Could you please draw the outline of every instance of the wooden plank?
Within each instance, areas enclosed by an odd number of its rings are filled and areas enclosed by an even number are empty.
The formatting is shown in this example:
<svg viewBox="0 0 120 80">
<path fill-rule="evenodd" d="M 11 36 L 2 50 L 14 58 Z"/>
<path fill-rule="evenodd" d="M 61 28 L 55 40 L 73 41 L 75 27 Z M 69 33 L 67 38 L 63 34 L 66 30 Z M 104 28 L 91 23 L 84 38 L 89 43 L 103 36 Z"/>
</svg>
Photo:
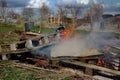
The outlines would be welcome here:
<svg viewBox="0 0 120 80">
<path fill-rule="evenodd" d="M 85 67 L 97 70 L 108 72 L 116 75 L 120 75 L 120 71 L 110 69 L 98 66 L 91 64 L 85 63 L 78 61 L 80 62 L 74 62 L 74 63 L 66 61 L 62 61 L 64 62 L 73 64 Z"/>
<path fill-rule="evenodd" d="M 27 42 L 25 41 L 27 40 L 23 41 L 14 42 L 14 44 L 21 44 Z"/>
<path fill-rule="evenodd" d="M 33 50 L 41 48 L 47 46 L 57 43 L 58 42 L 51 42 L 53 43 L 48 43 L 35 47 L 32 48 Z"/>
<path fill-rule="evenodd" d="M 16 49 L 18 50 L 14 50 L 8 51 L 0 52 L 0 55 L 12 54 L 16 54 L 20 53 L 29 52 L 29 50 L 27 49 Z"/>
<path fill-rule="evenodd" d="M 22 49 L 18 49 L 14 50 L 2 51 L 1 50 L 0 55 L 5 54 L 3 55 L 8 54 L 14 54 L 26 52 L 28 52 L 30 51 L 26 48 Z M 34 47 L 32 49 L 42 48 L 42 47 L 53 44 L 56 42 L 52 43 L 48 43 L 40 46 Z M 25 41 L 21 41 L 19 42 L 13 43 L 17 45 L 17 43 L 23 43 Z M 15 45 L 14 44 L 14 46 L 15 46 Z"/>
<path fill-rule="evenodd" d="M 109 47 L 115 48 L 119 50 L 120 50 L 120 46 L 111 46 Z"/>
<path fill-rule="evenodd" d="M 40 34 L 31 32 L 27 32 L 24 34 L 29 35 L 38 36 L 42 35 Z"/>
</svg>

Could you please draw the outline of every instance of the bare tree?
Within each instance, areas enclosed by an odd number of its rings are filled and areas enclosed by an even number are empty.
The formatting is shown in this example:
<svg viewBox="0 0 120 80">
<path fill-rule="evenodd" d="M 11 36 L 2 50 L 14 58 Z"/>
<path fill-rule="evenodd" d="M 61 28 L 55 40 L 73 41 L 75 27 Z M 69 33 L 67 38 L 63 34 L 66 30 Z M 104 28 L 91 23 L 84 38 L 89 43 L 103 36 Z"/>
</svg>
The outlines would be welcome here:
<svg viewBox="0 0 120 80">
<path fill-rule="evenodd" d="M 73 29 L 77 27 L 77 23 L 76 23 L 78 18 L 80 17 L 81 13 L 81 6 L 79 5 L 70 5 L 66 6 L 68 10 L 67 10 L 69 15 L 69 12 L 72 16 L 72 27 Z"/>
<path fill-rule="evenodd" d="M 93 21 L 97 21 L 98 22 L 102 20 L 103 8 L 104 7 L 100 4 L 94 4 L 91 8 L 91 13 L 92 19 Z"/>
<path fill-rule="evenodd" d="M 18 16 L 21 16 L 12 9 L 10 11 L 9 9 L 8 16 L 8 17 L 13 19 L 17 19 Z"/>
<path fill-rule="evenodd" d="M 52 10 L 48 7 L 50 6 L 48 6 L 44 3 L 43 3 L 40 9 L 40 25 L 39 34 L 41 31 L 41 27 L 45 27 L 46 25 L 47 22 L 48 24 L 48 19 L 50 15 L 52 12 Z"/>
<path fill-rule="evenodd" d="M 88 11 L 88 14 L 87 15 L 90 20 L 91 24 L 91 30 L 93 30 L 93 22 L 101 22 L 102 21 L 103 7 L 100 3 L 96 4 L 93 4 Z"/>
<path fill-rule="evenodd" d="M 65 25 L 66 23 L 66 27 L 67 26 L 70 24 L 68 20 L 67 22 L 68 19 L 66 18 L 71 18 L 71 23 L 73 24 L 71 24 L 73 29 L 77 27 L 77 23 L 76 23 L 78 18 L 81 14 L 81 5 L 76 4 L 78 5 L 74 4 L 61 4 L 57 5 L 58 7 L 58 12 L 60 15 L 62 23 L 63 21 Z M 67 19 L 67 20 L 66 21 L 66 19 Z"/>
<path fill-rule="evenodd" d="M 23 15 L 26 20 L 31 21 L 31 19 L 34 15 L 34 11 L 33 8 L 24 8 L 22 12 Z"/>
<path fill-rule="evenodd" d="M 48 17 L 49 17 L 51 13 L 51 10 L 44 2 L 42 6 L 40 9 L 40 18 L 41 26 L 45 26 L 45 23 L 49 22 L 48 21 Z"/>
<path fill-rule="evenodd" d="M 60 19 L 60 23 L 65 25 L 66 20 L 65 19 L 67 14 L 66 13 L 65 5 L 61 4 L 57 4 L 58 10 L 58 14 Z"/>
<path fill-rule="evenodd" d="M 7 4 L 6 0 L 0 0 L 0 15 L 5 21 L 5 17 L 7 14 Z"/>
</svg>

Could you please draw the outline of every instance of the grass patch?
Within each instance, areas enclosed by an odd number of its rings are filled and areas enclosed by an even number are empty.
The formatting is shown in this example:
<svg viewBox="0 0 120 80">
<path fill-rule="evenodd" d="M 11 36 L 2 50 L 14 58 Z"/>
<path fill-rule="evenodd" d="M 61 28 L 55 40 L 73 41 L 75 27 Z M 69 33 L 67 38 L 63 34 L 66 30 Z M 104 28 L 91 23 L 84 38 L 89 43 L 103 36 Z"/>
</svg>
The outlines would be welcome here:
<svg viewBox="0 0 120 80">
<path fill-rule="evenodd" d="M 112 32 L 111 34 L 116 37 L 119 38 L 120 38 L 120 33 Z"/>
<path fill-rule="evenodd" d="M 9 44 L 13 42 L 19 41 L 20 37 L 21 36 L 17 36 L 6 38 L 2 38 L 0 35 L 0 44 Z"/>
<path fill-rule="evenodd" d="M 13 66 L 14 62 L 10 61 L 0 61 L 0 80 L 75 80 L 70 77 L 67 77 L 66 74 L 62 73 L 55 73 L 50 71 L 49 73 L 49 71 L 34 69 L 32 67 L 32 70 L 26 69 L 23 68 L 25 67 L 21 68 L 20 68 Z"/>
<path fill-rule="evenodd" d="M 35 76 L 33 72 L 27 71 L 26 70 L 13 67 L 0 67 L 0 74 L 1 72 L 0 76 L 0 80 L 37 80 L 39 79 L 35 78 Z"/>
<path fill-rule="evenodd" d="M 0 24 L 0 44 L 7 44 L 11 43 L 15 41 L 19 41 L 20 36 L 18 36 L 18 35 L 14 33 L 10 34 L 9 32 L 11 32 L 15 30 L 23 30 L 23 28 L 19 28 L 14 25 L 5 23 L 4 24 Z"/>
<path fill-rule="evenodd" d="M 41 27 L 37 25 L 36 25 L 34 29 L 34 30 L 31 31 L 38 33 L 40 29 L 41 33 L 46 34 L 50 34 L 54 32 L 55 28 L 53 28 Z"/>
<path fill-rule="evenodd" d="M 89 34 L 90 34 L 91 31 L 81 30 L 75 30 L 73 34 L 79 33 L 80 34 L 84 36 L 85 36 Z"/>
<path fill-rule="evenodd" d="M 24 30 L 24 28 L 19 28 L 14 25 L 6 23 L 2 24 L 4 23 L 1 24 L 0 22 L 0 33 L 3 33 L 15 30 Z"/>
<path fill-rule="evenodd" d="M 45 33 L 49 34 L 54 32 L 55 28 L 50 28 L 42 27 L 41 30 L 42 30 L 41 33 Z"/>
<path fill-rule="evenodd" d="M 0 80 L 38 80 L 40 79 L 36 78 L 36 76 L 34 72 L 27 70 L 19 68 L 17 68 L 12 66 L 11 67 L 12 63 L 11 61 L 0 61 Z M 4 66 L 1 66 L 1 64 L 4 64 Z"/>
</svg>

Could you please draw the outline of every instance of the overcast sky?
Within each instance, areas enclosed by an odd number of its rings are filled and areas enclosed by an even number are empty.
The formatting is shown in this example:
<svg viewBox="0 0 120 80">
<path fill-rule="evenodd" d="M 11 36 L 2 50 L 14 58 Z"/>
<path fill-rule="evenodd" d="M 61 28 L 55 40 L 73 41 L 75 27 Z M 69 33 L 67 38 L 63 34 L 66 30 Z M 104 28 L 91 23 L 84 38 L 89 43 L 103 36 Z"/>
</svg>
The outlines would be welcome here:
<svg viewBox="0 0 120 80">
<path fill-rule="evenodd" d="M 26 7 L 24 6 L 29 7 L 37 8 L 41 7 L 42 3 L 44 3 L 51 7 L 55 7 L 56 3 L 62 3 L 60 2 L 69 3 L 77 3 L 84 4 L 88 4 L 92 2 L 96 3 L 99 2 L 106 4 L 112 4 L 110 5 L 114 4 L 118 4 L 115 6 L 118 6 L 119 5 L 120 7 L 120 0 L 6 0 L 8 4 L 9 7 Z"/>
<path fill-rule="evenodd" d="M 109 8 L 108 10 L 111 11 L 109 10 L 114 11 L 119 11 L 120 13 L 120 0 L 6 0 L 7 2 L 8 7 L 17 8 L 15 9 L 18 13 L 20 10 L 20 8 L 27 7 L 36 8 L 40 8 L 42 5 L 44 3 L 50 7 L 54 10 L 56 9 L 56 4 L 64 4 L 62 3 L 68 4 L 66 3 L 73 4 L 82 4 L 86 5 L 94 3 L 99 3 L 99 2 L 104 4 L 104 7 Z M 113 6 L 112 7 L 112 8 L 109 7 Z"/>
</svg>

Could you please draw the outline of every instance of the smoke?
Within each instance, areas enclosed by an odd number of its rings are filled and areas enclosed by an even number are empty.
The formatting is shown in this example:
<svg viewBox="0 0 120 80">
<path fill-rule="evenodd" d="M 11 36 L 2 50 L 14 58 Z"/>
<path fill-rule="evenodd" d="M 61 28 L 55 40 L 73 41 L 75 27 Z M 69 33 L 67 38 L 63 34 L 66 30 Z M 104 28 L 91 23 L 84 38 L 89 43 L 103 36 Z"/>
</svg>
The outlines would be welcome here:
<svg viewBox="0 0 120 80">
<path fill-rule="evenodd" d="M 46 55 L 50 60 L 51 58 L 52 57 L 67 56 L 74 56 L 78 57 L 91 56 L 95 55 L 104 54 L 98 51 L 99 50 L 103 50 L 107 47 L 106 46 L 110 45 L 113 46 L 119 43 L 119 40 L 112 36 L 112 34 L 105 32 L 92 32 L 86 36 L 82 35 L 81 36 L 79 32 L 77 35 L 77 37 L 75 37 L 67 41 L 64 41 L 50 45 L 48 45 L 38 48 L 34 50 L 31 50 L 31 54 L 32 53 L 36 56 Z"/>
<path fill-rule="evenodd" d="M 67 41 L 59 43 L 59 44 L 54 46 L 51 51 L 51 55 L 52 57 L 65 56 L 89 56 L 93 55 L 100 54 L 97 50 L 96 48 L 96 44 L 95 43 L 97 42 L 93 41 L 96 39 L 90 39 L 92 38 L 91 35 L 93 34 L 91 34 L 89 36 L 81 38 L 83 39 L 79 38 L 75 39 L 71 39 Z M 95 38 L 97 37 L 92 37 Z"/>
<path fill-rule="evenodd" d="M 100 54 L 104 54 L 102 53 L 101 53 L 97 50 L 105 49 L 106 46 L 111 45 L 111 46 L 116 45 L 118 41 L 109 33 L 103 32 L 104 33 L 96 32 L 91 32 L 90 34 L 85 37 L 76 39 L 71 39 L 67 41 L 63 42 L 61 42 L 53 47 L 51 51 L 51 55 L 52 57 L 65 56 L 80 56 L 78 57 L 83 56 L 91 56 Z"/>
<path fill-rule="evenodd" d="M 52 57 L 63 56 L 80 56 L 80 52 L 84 52 L 85 50 L 84 46 L 85 47 L 84 41 L 83 43 L 83 40 L 79 40 L 71 39 L 71 40 L 63 42 L 58 43 L 60 44 L 55 45 L 55 46 L 51 51 L 51 55 Z"/>
<path fill-rule="evenodd" d="M 115 45 L 120 41 L 116 38 L 115 38 L 113 34 L 108 32 L 91 32 L 86 38 L 86 43 L 90 43 L 90 45 L 94 45 L 94 49 L 102 49 L 106 46 L 111 45 L 111 46 Z"/>
</svg>

